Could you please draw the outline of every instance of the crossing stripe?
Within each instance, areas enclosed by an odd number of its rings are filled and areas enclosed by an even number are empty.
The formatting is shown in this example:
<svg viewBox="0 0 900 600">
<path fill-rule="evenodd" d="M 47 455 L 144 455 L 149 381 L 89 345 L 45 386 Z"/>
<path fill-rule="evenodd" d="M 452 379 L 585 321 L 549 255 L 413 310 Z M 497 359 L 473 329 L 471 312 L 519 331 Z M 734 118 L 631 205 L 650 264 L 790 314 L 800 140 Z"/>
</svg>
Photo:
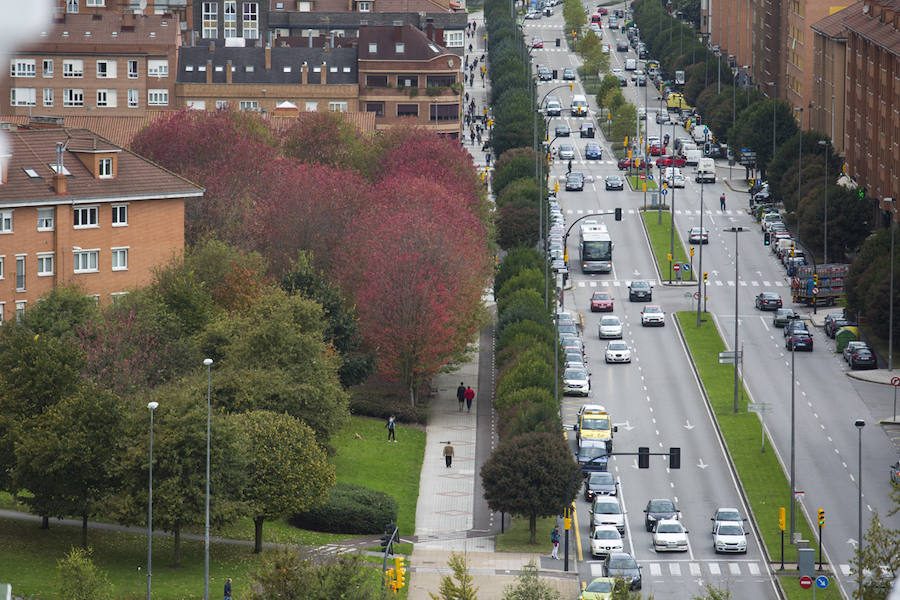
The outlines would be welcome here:
<svg viewBox="0 0 900 600">
<path fill-rule="evenodd" d="M 650 570 L 651 576 L 660 576 L 661 574 L 661 569 L 659 564 L 657 563 L 650 563 Z"/>
<path fill-rule="evenodd" d="M 709 563 L 708 566 L 709 570 L 712 575 L 719 575 L 720 573 L 720 569 L 718 563 Z"/>
<path fill-rule="evenodd" d="M 691 562 L 693 563 L 689 563 L 689 568 L 691 576 L 700 576 L 701 572 L 699 563 L 695 563 Z"/>
<path fill-rule="evenodd" d="M 669 565 L 669 569 L 672 576 L 681 576 L 681 568 L 679 563 L 670 563 Z"/>
<path fill-rule="evenodd" d="M 748 564 L 748 568 L 750 572 L 751 575 L 756 576 L 760 575 L 760 569 L 758 563 L 752 562 Z"/>
<path fill-rule="evenodd" d="M 732 563 L 728 563 L 729 569 L 731 574 L 734 575 L 740 575 L 741 573 L 738 563 L 730 562 Z"/>
</svg>

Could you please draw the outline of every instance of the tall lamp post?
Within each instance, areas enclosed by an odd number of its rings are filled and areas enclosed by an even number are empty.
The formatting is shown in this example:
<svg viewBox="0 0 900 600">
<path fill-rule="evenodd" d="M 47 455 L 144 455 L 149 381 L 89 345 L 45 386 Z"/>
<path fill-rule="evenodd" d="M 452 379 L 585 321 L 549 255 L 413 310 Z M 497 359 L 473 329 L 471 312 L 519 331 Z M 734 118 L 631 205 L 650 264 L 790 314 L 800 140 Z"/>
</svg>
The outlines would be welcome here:
<svg viewBox="0 0 900 600">
<path fill-rule="evenodd" d="M 147 406 L 150 413 L 150 433 L 149 456 L 149 485 L 148 508 L 148 547 L 147 570 L 147 600 L 151 600 L 152 561 L 152 493 L 153 489 L 152 485 L 153 477 L 153 433 L 154 411 L 159 406 L 158 402 L 149 402 Z"/>
<path fill-rule="evenodd" d="M 865 425 L 865 421 L 861 419 L 857 419 L 854 423 L 858 431 L 858 527 L 858 544 L 857 549 L 860 554 L 863 549 L 862 507 L 862 442 L 862 431 Z M 857 597 L 860 597 L 862 581 L 862 569 L 860 569 L 857 578 Z"/>
<path fill-rule="evenodd" d="M 703 223 L 704 201 L 704 181 L 701 181 L 700 188 L 700 233 L 699 256 L 699 263 L 697 275 L 698 283 L 697 314 L 697 327 L 701 327 L 701 302 L 704 296 L 703 289 L 703 270 L 702 266 L 703 248 Z"/>
<path fill-rule="evenodd" d="M 824 147 L 825 151 L 825 179 L 824 202 L 824 216 L 823 239 L 823 264 L 828 264 L 828 256 L 827 252 L 828 248 L 828 186 L 829 182 L 828 177 L 829 147 L 829 140 L 819 140 L 818 144 Z"/>
<path fill-rule="evenodd" d="M 893 304 L 894 290 L 894 239 L 896 219 L 896 199 L 891 197 L 891 204 L 892 208 L 891 215 L 891 233 L 890 256 L 890 282 L 889 305 L 889 332 L 888 361 L 889 371 L 893 370 L 893 326 L 894 308 Z"/>
<path fill-rule="evenodd" d="M 739 274 L 739 245 L 738 234 L 747 230 L 742 227 L 732 227 L 724 230 L 735 233 L 735 304 L 734 327 L 734 373 L 733 396 L 733 411 L 736 415 L 739 409 L 738 396 L 739 391 L 738 378 L 739 334 Z"/>
<path fill-rule="evenodd" d="M 791 400 L 790 463 L 790 538 L 792 544 L 794 542 L 795 530 L 795 436 L 796 431 L 795 422 L 795 349 L 792 342 L 791 351 L 791 375 L 790 379 L 791 391 Z"/>
<path fill-rule="evenodd" d="M 206 478 L 205 511 L 205 537 L 204 535 L 205 547 L 204 580 L 204 599 L 209 600 L 209 584 L 210 540 L 210 447 L 211 429 L 210 425 L 211 419 L 211 374 L 210 370 L 213 359 L 207 358 L 202 362 L 207 368 L 207 413 L 206 436 Z"/>
<path fill-rule="evenodd" d="M 772 98 L 773 107 L 772 130 L 772 156 L 770 160 L 774 160 L 776 149 L 776 117 L 777 95 L 777 80 L 772 82 L 768 82 L 768 85 L 771 85 L 773 89 L 771 98 Z"/>
</svg>

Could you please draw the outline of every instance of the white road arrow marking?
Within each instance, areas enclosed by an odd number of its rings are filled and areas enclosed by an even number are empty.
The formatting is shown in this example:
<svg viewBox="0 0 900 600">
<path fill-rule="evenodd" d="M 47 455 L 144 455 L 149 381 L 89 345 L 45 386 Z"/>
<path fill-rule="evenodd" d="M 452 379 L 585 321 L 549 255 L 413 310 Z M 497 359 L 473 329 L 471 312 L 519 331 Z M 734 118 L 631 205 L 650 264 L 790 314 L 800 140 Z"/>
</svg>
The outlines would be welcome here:
<svg viewBox="0 0 900 600">
<path fill-rule="evenodd" d="M 624 422 L 626 423 L 614 423 L 614 426 L 622 428 L 627 431 L 631 431 L 635 427 L 630 425 L 629 421 Z"/>
<path fill-rule="evenodd" d="M 697 466 L 702 469 L 704 469 L 708 467 L 710 465 L 705 464 L 702 459 L 701 457 Z"/>
<path fill-rule="evenodd" d="M 847 543 L 855 548 L 856 548 L 858 544 L 857 540 L 856 540 L 852 538 L 848 538 Z"/>
<path fill-rule="evenodd" d="M 686 424 L 682 426 L 688 430 L 692 430 L 694 427 L 694 426 L 690 424 L 689 420 L 686 420 Z"/>
</svg>

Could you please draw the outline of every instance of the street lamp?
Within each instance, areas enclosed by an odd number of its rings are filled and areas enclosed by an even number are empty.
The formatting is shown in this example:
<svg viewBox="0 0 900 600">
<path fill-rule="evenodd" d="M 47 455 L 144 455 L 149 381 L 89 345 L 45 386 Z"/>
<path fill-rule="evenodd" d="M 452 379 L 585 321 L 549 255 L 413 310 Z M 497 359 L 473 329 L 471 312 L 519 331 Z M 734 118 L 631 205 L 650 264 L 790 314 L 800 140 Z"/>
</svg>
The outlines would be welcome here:
<svg viewBox="0 0 900 600">
<path fill-rule="evenodd" d="M 210 370 L 213 359 L 207 358 L 202 362 L 207 368 L 208 383 L 207 388 L 207 420 L 206 443 L 206 486 L 205 509 L 205 557 L 204 580 L 205 584 L 204 591 L 204 599 L 209 600 L 209 567 L 210 545 L 210 440 L 210 422 L 211 412 L 210 391 L 211 377 Z"/>
<path fill-rule="evenodd" d="M 773 87 L 772 97 L 771 95 L 773 106 L 772 133 L 772 156 L 770 162 L 771 165 L 771 160 L 774 160 L 776 149 L 776 117 L 777 95 L 777 81 L 767 83 Z"/>
<path fill-rule="evenodd" d="M 738 343 L 739 339 L 738 335 L 739 321 L 739 271 L 738 267 L 739 249 L 738 234 L 747 230 L 742 227 L 732 227 L 724 230 L 735 233 L 735 304 L 734 327 L 734 375 L 733 398 L 733 411 L 736 415 L 739 409 L 738 400 L 738 363 L 739 347 Z"/>
<path fill-rule="evenodd" d="M 803 140 L 802 121 L 803 107 L 798 107 L 793 110 L 799 111 L 799 122 L 800 126 L 799 131 L 798 167 L 798 191 L 797 204 L 795 212 L 798 218 L 797 228 L 799 232 L 799 220 L 802 183 L 802 144 Z"/>
<path fill-rule="evenodd" d="M 894 239 L 896 219 L 896 202 L 894 198 L 890 198 L 892 208 L 891 215 L 891 233 L 890 256 L 890 282 L 889 305 L 889 332 L 888 361 L 889 371 L 893 370 L 893 326 L 894 308 L 893 304 L 894 288 Z"/>
<path fill-rule="evenodd" d="M 824 222 L 823 245 L 823 263 L 828 265 L 828 256 L 827 252 L 828 246 L 828 186 L 829 182 L 828 177 L 829 141 L 827 140 L 819 140 L 818 144 L 824 147 L 825 151 L 825 180 L 824 203 Z"/>
<path fill-rule="evenodd" d="M 863 548 L 862 510 L 862 442 L 862 431 L 865 426 L 865 421 L 862 419 L 856 419 L 854 424 L 858 431 L 858 514 L 858 551 L 861 552 Z"/>
<path fill-rule="evenodd" d="M 149 402 L 147 406 L 150 412 L 150 434 L 149 457 L 149 486 L 148 509 L 148 547 L 147 570 L 147 600 L 151 600 L 152 561 L 152 503 L 153 455 L 153 431 L 154 411 L 159 406 L 158 402 Z"/>
<path fill-rule="evenodd" d="M 792 341 L 791 348 L 791 375 L 790 379 L 791 389 L 791 410 L 790 453 L 790 537 L 791 543 L 794 543 L 795 527 L 795 437 L 796 430 L 795 423 L 795 348 Z"/>
<path fill-rule="evenodd" d="M 700 227 L 699 260 L 699 264 L 697 273 L 698 285 L 697 312 L 697 327 L 701 327 L 701 301 L 704 296 L 703 289 L 703 271 L 702 267 L 703 245 L 703 223 L 704 201 L 704 180 L 701 180 L 700 187 Z"/>
</svg>

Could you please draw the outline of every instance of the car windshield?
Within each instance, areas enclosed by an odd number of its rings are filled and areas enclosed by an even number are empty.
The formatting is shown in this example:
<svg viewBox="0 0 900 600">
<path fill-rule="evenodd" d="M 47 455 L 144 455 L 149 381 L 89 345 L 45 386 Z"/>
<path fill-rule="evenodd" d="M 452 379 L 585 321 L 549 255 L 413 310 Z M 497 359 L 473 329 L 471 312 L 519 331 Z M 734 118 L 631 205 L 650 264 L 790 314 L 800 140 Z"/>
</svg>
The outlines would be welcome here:
<svg viewBox="0 0 900 600">
<path fill-rule="evenodd" d="M 587 379 L 587 374 L 584 370 L 578 369 L 569 369 L 565 371 L 564 379 L 569 380 L 583 380 Z"/>
<path fill-rule="evenodd" d="M 656 306 L 646 306 L 644 310 L 645 313 L 660 313 L 662 312 L 660 307 Z"/>
<path fill-rule="evenodd" d="M 606 580 L 599 579 L 591 582 L 584 590 L 588 592 L 607 593 L 612 593 L 613 582 Z"/>
<path fill-rule="evenodd" d="M 725 510 L 716 512 L 716 520 L 721 521 L 740 521 L 741 517 L 737 511 Z"/>
<path fill-rule="evenodd" d="M 674 504 L 670 501 L 666 500 L 654 500 L 649 503 L 648 511 L 653 512 L 675 512 Z"/>
<path fill-rule="evenodd" d="M 631 288 L 636 290 L 640 289 L 642 290 L 649 289 L 649 285 L 647 282 L 641 281 L 634 281 L 636 282 L 632 282 Z"/>
<path fill-rule="evenodd" d="M 577 329 L 574 323 L 564 322 L 566 323 L 560 323 L 558 326 L 560 332 L 567 332 L 575 334 L 577 333 Z"/>
<path fill-rule="evenodd" d="M 597 485 L 612 484 L 614 483 L 613 476 L 609 473 L 595 473 L 591 475 L 589 481 L 589 485 Z"/>
<path fill-rule="evenodd" d="M 611 350 L 627 350 L 628 348 L 626 343 L 622 342 L 612 342 L 607 346 Z"/>
<path fill-rule="evenodd" d="M 608 455 L 604 446 L 582 446 L 579 451 L 579 457 L 587 459 Z"/>
<path fill-rule="evenodd" d="M 593 539 L 620 539 L 620 536 L 616 530 L 610 529 L 596 529 L 593 534 Z"/>
<path fill-rule="evenodd" d="M 621 557 L 611 558 L 608 564 L 609 568 L 614 569 L 636 569 L 637 565 L 636 561 L 630 556 Z"/>
<path fill-rule="evenodd" d="M 778 299 L 778 295 L 774 293 L 764 293 L 760 296 L 764 299 L 770 299 L 775 300 L 773 299 Z"/>
<path fill-rule="evenodd" d="M 621 514 L 621 509 L 618 504 L 618 502 L 603 502 L 595 504 L 594 512 L 602 514 Z"/>
<path fill-rule="evenodd" d="M 742 527 L 738 525 L 722 525 L 717 529 L 718 534 L 723 535 L 729 535 L 738 536 L 744 534 Z"/>
<path fill-rule="evenodd" d="M 657 526 L 657 533 L 682 533 L 682 528 L 680 524 L 674 523 L 663 523 Z"/>
<path fill-rule="evenodd" d="M 582 429 L 587 430 L 609 430 L 610 428 L 608 417 L 593 417 L 584 419 L 582 425 Z"/>
<path fill-rule="evenodd" d="M 616 326 L 620 325 L 620 320 L 616 317 L 605 317 L 601 319 L 601 326 Z"/>
<path fill-rule="evenodd" d="M 611 299 L 611 297 L 608 293 L 600 292 L 595 292 L 592 299 L 595 300 L 602 300 L 606 301 Z"/>
</svg>

